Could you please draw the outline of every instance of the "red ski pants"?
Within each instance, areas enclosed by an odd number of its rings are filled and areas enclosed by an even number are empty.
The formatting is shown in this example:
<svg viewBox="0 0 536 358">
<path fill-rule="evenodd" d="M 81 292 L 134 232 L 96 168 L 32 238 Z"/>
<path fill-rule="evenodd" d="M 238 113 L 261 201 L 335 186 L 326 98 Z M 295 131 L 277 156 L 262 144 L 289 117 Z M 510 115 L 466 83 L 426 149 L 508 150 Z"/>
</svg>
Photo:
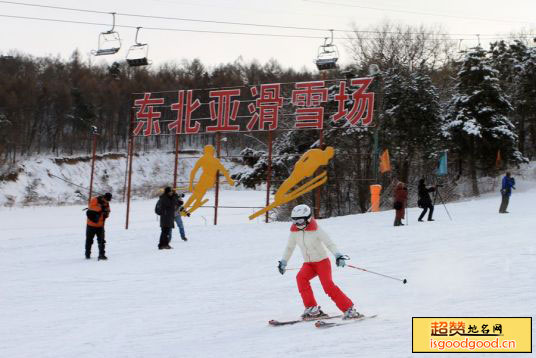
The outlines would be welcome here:
<svg viewBox="0 0 536 358">
<path fill-rule="evenodd" d="M 332 279 L 331 266 L 330 260 L 327 258 L 318 262 L 305 262 L 296 277 L 298 288 L 302 298 L 305 307 L 317 306 L 317 304 L 309 281 L 315 277 L 318 276 L 325 293 L 329 296 L 339 309 L 344 312 L 350 308 L 353 304 L 351 300 L 341 291 L 339 287 L 335 285 Z"/>
</svg>

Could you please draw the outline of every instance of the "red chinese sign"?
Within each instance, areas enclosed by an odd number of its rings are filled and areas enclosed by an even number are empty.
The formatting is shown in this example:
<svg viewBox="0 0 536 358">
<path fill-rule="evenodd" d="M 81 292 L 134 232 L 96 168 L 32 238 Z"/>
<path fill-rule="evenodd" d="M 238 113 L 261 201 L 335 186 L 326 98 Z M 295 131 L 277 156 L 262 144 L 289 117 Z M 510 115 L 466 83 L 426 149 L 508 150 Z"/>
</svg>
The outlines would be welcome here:
<svg viewBox="0 0 536 358">
<path fill-rule="evenodd" d="M 192 101 L 193 95 L 193 91 L 190 90 L 186 92 L 186 101 L 184 97 L 185 91 L 183 90 L 178 92 L 178 102 L 171 105 L 171 110 L 177 111 L 177 115 L 176 120 L 170 123 L 168 127 L 171 131 L 175 130 L 175 133 L 182 133 L 183 124 L 183 119 L 185 123 L 184 128 L 186 134 L 194 134 L 199 132 L 200 128 L 200 124 L 196 122 L 193 126 L 191 125 L 192 119 L 192 113 L 199 108 L 201 104 L 199 100 Z"/>
<path fill-rule="evenodd" d="M 253 130 L 258 122 L 258 129 L 263 130 L 265 129 L 265 123 L 269 124 L 269 130 L 277 129 L 279 112 L 283 105 L 284 98 L 280 96 L 281 90 L 281 84 L 262 84 L 260 87 L 260 96 L 258 93 L 257 87 L 252 87 L 250 91 L 253 97 L 260 97 L 254 101 L 255 104 L 251 103 L 248 106 L 250 114 L 253 114 L 247 125 L 248 130 Z"/>
<path fill-rule="evenodd" d="M 338 80 L 328 88 L 325 83 L 330 81 L 314 81 L 289 84 L 262 84 L 258 87 L 250 87 L 248 91 L 243 88 L 223 89 L 206 91 L 194 99 L 194 90 L 180 90 L 174 93 L 176 97 L 169 98 L 163 93 L 144 93 L 142 98 L 134 100 L 136 122 L 132 134 L 147 136 L 164 134 L 162 129 L 169 134 L 191 134 L 217 132 L 261 131 L 276 130 L 283 117 L 294 117 L 294 129 L 323 129 L 325 117 L 335 122 L 345 120 L 351 126 L 368 126 L 372 123 L 374 107 L 374 93 L 368 91 L 373 78 L 357 78 L 346 81 Z M 327 113 L 328 108 L 336 108 L 336 112 Z M 287 89 L 282 86 L 293 86 Z M 161 122 L 166 123 L 161 128 Z"/>
<path fill-rule="evenodd" d="M 142 135 L 149 136 L 153 134 L 153 129 L 155 134 L 159 135 L 161 131 L 160 128 L 160 124 L 158 118 L 162 117 L 161 116 L 161 112 L 154 110 L 153 106 L 158 105 L 164 105 L 164 98 L 155 98 L 151 99 L 151 93 L 145 93 L 143 99 L 139 99 L 134 101 L 135 107 L 140 107 L 136 114 L 137 124 L 134 130 L 134 135 L 138 135 L 144 127 L 145 129 Z"/>
<path fill-rule="evenodd" d="M 328 95 L 328 89 L 324 87 L 324 81 L 317 81 L 313 82 L 296 83 L 295 87 L 296 89 L 292 91 L 292 104 L 298 107 L 296 110 L 296 128 L 314 128 L 323 129 L 324 108 L 319 105 L 327 101 Z"/>
</svg>

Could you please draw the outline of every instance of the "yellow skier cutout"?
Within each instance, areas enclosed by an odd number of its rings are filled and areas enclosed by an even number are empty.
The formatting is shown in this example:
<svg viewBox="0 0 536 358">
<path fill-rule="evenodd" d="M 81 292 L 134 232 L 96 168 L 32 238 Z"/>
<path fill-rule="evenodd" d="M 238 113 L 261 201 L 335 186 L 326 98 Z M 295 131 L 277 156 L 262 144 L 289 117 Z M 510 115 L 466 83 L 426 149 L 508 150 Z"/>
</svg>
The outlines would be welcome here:
<svg viewBox="0 0 536 358">
<path fill-rule="evenodd" d="M 312 149 L 303 154 L 295 165 L 291 174 L 281 185 L 278 189 L 274 197 L 274 202 L 262 209 L 249 216 L 250 220 L 255 218 L 277 207 L 295 199 L 300 196 L 324 184 L 327 180 L 327 171 L 324 171 L 318 175 L 302 184 L 295 189 L 292 189 L 306 178 L 312 176 L 319 167 L 327 165 L 329 161 L 334 155 L 334 151 L 333 147 L 328 147 L 324 150 L 318 149 Z"/>
<path fill-rule="evenodd" d="M 208 190 L 215 186 L 216 182 L 216 175 L 219 170 L 224 175 L 228 183 L 232 186 L 234 185 L 234 180 L 230 177 L 229 173 L 218 159 L 214 157 L 215 148 L 211 145 L 206 145 L 204 148 L 204 154 L 196 163 L 190 173 L 189 186 L 189 191 L 192 193 L 184 205 L 185 210 L 180 213 L 184 216 L 193 212 L 208 201 L 209 199 L 202 199 Z M 202 169 L 202 173 L 195 187 L 193 185 L 194 180 L 199 169 Z"/>
</svg>

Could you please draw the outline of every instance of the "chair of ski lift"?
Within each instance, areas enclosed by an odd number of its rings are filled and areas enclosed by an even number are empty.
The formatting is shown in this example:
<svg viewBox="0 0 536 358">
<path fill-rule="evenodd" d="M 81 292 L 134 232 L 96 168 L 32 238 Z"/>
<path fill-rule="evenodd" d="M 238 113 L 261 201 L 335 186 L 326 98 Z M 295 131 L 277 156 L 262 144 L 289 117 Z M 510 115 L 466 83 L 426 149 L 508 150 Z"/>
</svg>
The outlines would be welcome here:
<svg viewBox="0 0 536 358">
<path fill-rule="evenodd" d="M 329 30 L 331 31 L 331 39 L 329 43 L 327 36 L 324 40 L 324 44 L 319 47 L 317 57 L 315 61 L 316 67 L 317 65 L 318 70 L 326 70 L 335 69 L 337 66 L 337 62 L 339 58 L 339 54 L 337 46 L 333 44 L 333 30 Z"/>
<path fill-rule="evenodd" d="M 111 13 L 113 17 L 113 22 L 112 27 L 109 31 L 103 32 L 99 34 L 98 45 L 98 49 L 90 52 L 95 56 L 111 55 L 115 54 L 120 50 L 121 46 L 121 41 L 119 33 L 114 30 L 115 26 L 115 13 Z"/>
<path fill-rule="evenodd" d="M 126 59 L 127 63 L 130 67 L 135 67 L 146 66 L 150 64 L 150 62 L 148 59 L 148 51 L 149 49 L 148 44 L 138 43 L 138 34 L 141 27 L 137 27 L 136 35 L 135 40 L 135 44 L 130 47 L 128 51 Z"/>
</svg>

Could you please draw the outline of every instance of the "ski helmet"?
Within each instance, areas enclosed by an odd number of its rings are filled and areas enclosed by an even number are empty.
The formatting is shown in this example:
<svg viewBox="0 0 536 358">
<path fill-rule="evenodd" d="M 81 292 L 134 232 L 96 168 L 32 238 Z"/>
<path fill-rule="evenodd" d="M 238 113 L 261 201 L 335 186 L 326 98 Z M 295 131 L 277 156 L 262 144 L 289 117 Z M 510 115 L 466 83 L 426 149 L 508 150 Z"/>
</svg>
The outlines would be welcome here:
<svg viewBox="0 0 536 358">
<path fill-rule="evenodd" d="M 302 204 L 299 205 L 295 207 L 294 207 L 291 213 L 291 218 L 298 229 L 304 229 L 310 221 L 312 217 L 312 213 L 311 209 L 308 205 Z"/>
</svg>

